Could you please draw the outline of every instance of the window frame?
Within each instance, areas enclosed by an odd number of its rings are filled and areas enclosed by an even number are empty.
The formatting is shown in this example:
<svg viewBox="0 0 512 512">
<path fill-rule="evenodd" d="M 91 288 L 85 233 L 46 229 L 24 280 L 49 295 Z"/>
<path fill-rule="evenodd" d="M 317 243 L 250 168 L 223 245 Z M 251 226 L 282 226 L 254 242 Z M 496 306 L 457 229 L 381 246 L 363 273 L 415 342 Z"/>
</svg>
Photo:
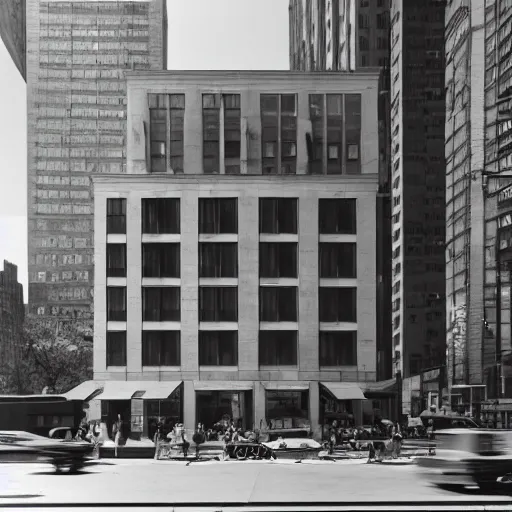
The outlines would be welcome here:
<svg viewBox="0 0 512 512">
<path fill-rule="evenodd" d="M 142 330 L 142 334 L 141 361 L 142 367 L 177 367 L 181 366 L 181 331 Z M 164 345 L 170 340 L 175 346 L 172 351 L 176 357 L 172 364 L 161 364 L 166 362 L 164 355 Z M 157 351 L 158 353 L 158 364 L 154 364 L 150 359 L 150 350 L 148 346 L 151 341 L 156 342 L 155 344 L 159 346 Z M 165 340 L 164 337 L 172 334 L 176 338 L 169 340 Z M 151 336 L 154 336 L 154 340 L 147 339 Z"/>
<path fill-rule="evenodd" d="M 357 351 L 357 330 L 351 331 L 319 331 L 319 367 L 324 368 L 357 367 L 358 362 Z M 325 342 L 330 342 L 333 346 L 339 344 L 351 343 L 352 345 L 351 349 L 353 359 L 350 360 L 353 362 L 345 363 L 342 360 L 343 353 L 332 354 L 336 351 L 325 346 Z M 350 339 L 346 340 L 340 339 L 335 339 L 336 337 L 343 338 L 343 336 L 349 337 L 350 334 Z M 329 363 L 334 360 L 334 364 Z"/>
<path fill-rule="evenodd" d="M 259 367 L 298 367 L 298 331 L 294 330 L 288 330 L 284 331 L 278 330 L 260 330 L 258 338 L 258 361 Z M 279 344 L 279 337 L 281 337 L 281 341 L 285 341 L 290 343 L 291 353 L 291 358 L 288 360 L 283 360 L 285 349 L 281 346 L 281 353 L 277 351 Z M 290 336 L 290 339 L 286 339 L 285 336 Z M 275 355 L 275 362 L 272 361 L 273 357 Z M 268 346 L 263 346 L 264 342 Z M 274 349 L 275 354 L 271 353 Z"/>
<path fill-rule="evenodd" d="M 198 360 L 199 366 L 228 367 L 238 366 L 239 350 L 239 344 L 238 331 L 234 330 L 211 331 L 199 330 L 198 349 Z M 232 354 L 230 354 L 231 360 L 227 364 L 222 364 L 221 359 L 221 343 L 231 344 Z M 207 358 L 207 355 L 211 355 L 205 352 L 205 345 L 212 342 L 218 346 L 215 355 L 216 361 Z M 222 340 L 220 339 L 221 335 L 230 335 L 233 339 Z M 215 339 L 208 340 L 204 338 L 210 336 Z M 214 338 L 216 334 L 218 338 Z"/>
<path fill-rule="evenodd" d="M 126 198 L 107 198 L 107 227 L 106 231 L 107 235 L 112 234 L 126 234 L 126 222 L 127 200 Z M 121 210 L 121 213 L 112 213 L 112 210 L 117 210 Z M 113 207 L 118 204 L 118 209 Z"/>
<path fill-rule="evenodd" d="M 106 336 L 106 367 L 127 367 L 127 331 L 107 331 Z M 113 349 L 112 345 L 115 341 L 117 343 L 121 343 L 124 345 L 121 350 L 120 357 L 122 364 L 116 364 L 116 361 L 113 360 L 114 355 L 112 349 Z M 122 338 L 116 340 L 115 337 Z"/>
</svg>

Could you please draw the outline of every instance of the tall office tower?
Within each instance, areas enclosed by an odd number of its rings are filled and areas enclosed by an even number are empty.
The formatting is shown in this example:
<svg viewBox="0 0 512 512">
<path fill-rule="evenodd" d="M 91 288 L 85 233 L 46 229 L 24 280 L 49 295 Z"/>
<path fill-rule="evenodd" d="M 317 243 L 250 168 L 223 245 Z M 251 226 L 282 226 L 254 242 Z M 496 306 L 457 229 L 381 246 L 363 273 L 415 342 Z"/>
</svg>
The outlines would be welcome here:
<svg viewBox="0 0 512 512">
<path fill-rule="evenodd" d="M 13 360 L 16 346 L 21 343 L 22 329 L 25 312 L 25 308 L 23 300 L 23 286 L 18 281 L 17 266 L 4 260 L 4 269 L 0 273 L 0 379 L 2 374 L 2 366 L 10 364 Z"/>
<path fill-rule="evenodd" d="M 445 358 L 445 171 L 444 142 L 445 110 L 444 78 L 445 70 L 444 45 L 444 24 L 445 2 L 436 0 L 409 1 L 399 0 L 391 2 L 391 136 L 392 180 L 393 318 L 393 343 L 395 368 L 406 377 L 418 374 L 423 369 L 444 364 Z"/>
<path fill-rule="evenodd" d="M 161 70 L 166 68 L 166 4 L 164 0 L 43 1 L 27 0 L 27 53 L 26 57 L 28 116 L 28 225 L 29 277 L 29 309 L 31 313 L 60 317 L 89 318 L 92 310 L 93 270 L 93 207 L 91 176 L 97 173 L 121 173 L 125 171 L 126 109 L 126 70 Z"/>
<path fill-rule="evenodd" d="M 446 60 L 447 117 L 446 132 L 447 181 L 447 312 L 448 373 L 451 384 L 476 386 L 487 385 L 487 398 L 512 397 L 511 369 L 510 272 L 512 265 L 512 44 L 512 2 L 503 0 L 459 0 L 451 3 L 446 13 Z M 495 424 L 508 426 L 512 415 L 512 407 L 501 404 L 498 409 L 494 404 L 492 408 Z M 473 392 L 473 399 L 479 401 L 478 393 Z"/>
<path fill-rule="evenodd" d="M 289 11 L 290 31 L 290 69 L 295 70 L 321 71 L 330 70 L 352 71 L 362 67 L 378 67 L 382 69 L 378 107 L 379 127 L 379 193 L 377 201 L 378 242 L 377 267 L 377 350 L 378 358 L 377 373 L 380 381 L 391 377 L 392 369 L 391 298 L 391 253 L 390 144 L 390 81 L 389 77 L 390 45 L 389 0 L 290 0 Z"/>
</svg>

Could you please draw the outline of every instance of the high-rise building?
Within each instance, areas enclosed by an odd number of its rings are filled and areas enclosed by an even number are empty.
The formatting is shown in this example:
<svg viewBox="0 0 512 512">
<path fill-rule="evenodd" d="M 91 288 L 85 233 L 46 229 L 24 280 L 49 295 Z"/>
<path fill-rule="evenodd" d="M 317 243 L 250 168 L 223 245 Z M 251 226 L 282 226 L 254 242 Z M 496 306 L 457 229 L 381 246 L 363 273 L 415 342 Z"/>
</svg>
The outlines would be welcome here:
<svg viewBox="0 0 512 512">
<path fill-rule="evenodd" d="M 97 173 L 123 173 L 126 167 L 126 70 L 165 70 L 167 37 L 166 2 L 162 0 L 52 0 L 27 0 L 26 12 L 27 52 L 26 60 L 28 127 L 28 200 L 29 310 L 33 314 L 80 318 L 90 317 L 92 309 L 93 269 L 93 205 L 91 176 Z"/>
<path fill-rule="evenodd" d="M 391 392 L 376 382 L 376 200 L 378 188 L 377 104 L 379 74 L 374 70 L 357 73 L 248 72 L 169 72 L 133 73 L 128 80 L 128 150 L 126 175 L 95 175 L 95 273 L 94 381 L 73 392 L 90 396 L 95 386 L 104 390 L 91 403 L 90 411 L 110 423 L 118 414 L 131 419 L 132 435 L 151 435 L 151 423 L 158 410 L 171 422 L 182 421 L 189 428 L 201 421 L 208 429 L 227 416 L 244 428 L 305 429 L 321 439 L 323 423 L 335 417 L 347 422 L 352 414 L 357 423 L 371 424 L 376 415 L 390 416 Z M 336 124 L 335 138 L 328 137 Z"/>
<path fill-rule="evenodd" d="M 379 161 L 379 193 L 377 203 L 377 295 L 377 371 L 380 381 L 392 377 L 391 286 L 391 252 L 390 141 L 390 85 L 389 74 L 390 52 L 390 37 L 389 0 L 290 0 L 289 9 L 290 31 L 290 66 L 292 70 L 324 71 L 328 70 L 349 71 L 369 67 L 380 67 L 382 71 L 380 80 L 378 105 Z"/>
<path fill-rule="evenodd" d="M 2 365 L 8 365 L 12 360 L 15 353 L 16 345 L 22 342 L 22 330 L 25 314 L 25 308 L 23 300 L 23 286 L 18 281 L 17 266 L 4 260 L 4 270 L 0 272 L 0 374 Z"/>
<path fill-rule="evenodd" d="M 495 425 L 509 426 L 512 415 L 511 405 L 496 403 L 495 398 L 512 397 L 512 356 L 510 308 L 512 254 L 512 144 L 512 32 L 511 27 L 512 1 L 457 0 L 450 3 L 446 11 L 446 76 L 447 242 L 447 314 L 448 374 L 451 384 L 469 386 L 486 386 L 488 398 L 494 399 L 483 416 L 491 416 Z M 480 403 L 483 397 L 475 387 L 471 397 Z M 468 394 L 461 393 L 463 402 L 468 404 Z"/>
<path fill-rule="evenodd" d="M 400 369 L 405 377 L 416 375 L 426 368 L 443 365 L 445 361 L 445 170 L 444 143 L 445 111 L 444 77 L 445 73 L 444 44 L 444 28 L 445 0 L 427 0 L 416 2 L 397 0 L 391 6 L 391 150 L 392 179 L 393 321 L 393 344 L 395 368 Z"/>
</svg>

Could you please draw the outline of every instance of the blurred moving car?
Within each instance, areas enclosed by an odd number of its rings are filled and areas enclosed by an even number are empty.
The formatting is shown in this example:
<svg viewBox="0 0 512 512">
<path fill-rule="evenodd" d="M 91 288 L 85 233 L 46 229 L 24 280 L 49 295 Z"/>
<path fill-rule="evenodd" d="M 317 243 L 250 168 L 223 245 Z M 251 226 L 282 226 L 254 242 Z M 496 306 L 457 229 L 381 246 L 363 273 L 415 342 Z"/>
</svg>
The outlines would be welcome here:
<svg viewBox="0 0 512 512">
<path fill-rule="evenodd" d="M 419 457 L 415 460 L 428 480 L 433 484 L 446 489 L 478 485 L 483 490 L 492 489 L 497 483 L 498 479 L 512 473 L 512 431 L 506 430 L 472 429 L 460 428 L 444 430 L 436 433 L 436 457 Z"/>
<path fill-rule="evenodd" d="M 66 441 L 50 439 L 31 433 L 19 431 L 0 431 L 0 462 L 47 462 L 52 464 L 58 472 L 66 468 L 70 472 L 75 472 L 83 468 L 92 458 L 94 447 L 91 443 L 79 441 Z"/>
</svg>

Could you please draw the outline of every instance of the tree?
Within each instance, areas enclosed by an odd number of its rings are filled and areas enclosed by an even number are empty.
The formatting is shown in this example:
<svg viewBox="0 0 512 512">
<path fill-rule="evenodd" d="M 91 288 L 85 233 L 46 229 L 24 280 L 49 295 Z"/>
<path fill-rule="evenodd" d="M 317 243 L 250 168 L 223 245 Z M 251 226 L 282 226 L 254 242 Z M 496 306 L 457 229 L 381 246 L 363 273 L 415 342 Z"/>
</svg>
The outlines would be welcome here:
<svg viewBox="0 0 512 512">
<path fill-rule="evenodd" d="M 24 394 L 29 393 L 41 393 L 44 389 L 49 393 L 64 393 L 81 383 L 92 378 L 92 353 L 93 347 L 90 326 L 74 321 L 63 321 L 43 319 L 36 317 L 28 317 L 25 322 L 23 333 L 23 337 L 14 357 L 9 365 L 4 365 L 3 378 L 0 384 L 4 393 Z"/>
</svg>

